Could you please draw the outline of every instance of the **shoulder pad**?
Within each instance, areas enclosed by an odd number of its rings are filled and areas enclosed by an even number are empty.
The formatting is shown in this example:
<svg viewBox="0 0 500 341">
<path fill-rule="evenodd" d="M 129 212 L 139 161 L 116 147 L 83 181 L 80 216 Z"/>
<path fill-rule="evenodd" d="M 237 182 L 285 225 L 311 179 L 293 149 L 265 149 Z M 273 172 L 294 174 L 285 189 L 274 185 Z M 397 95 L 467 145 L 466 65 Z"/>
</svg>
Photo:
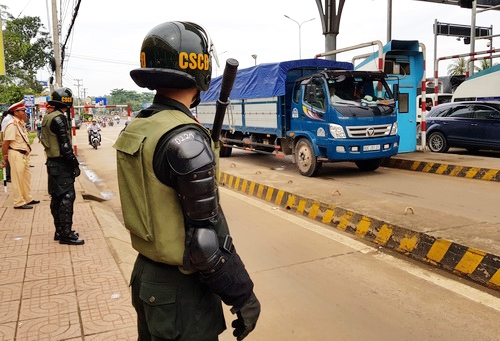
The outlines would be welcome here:
<svg viewBox="0 0 500 341">
<path fill-rule="evenodd" d="M 214 162 L 214 156 L 209 142 L 206 135 L 205 135 L 196 129 L 188 129 L 176 134 L 167 142 L 167 159 L 169 164 L 174 171 L 180 175 L 184 175 L 197 170 L 205 166 L 210 165 Z"/>
<path fill-rule="evenodd" d="M 64 114 L 60 114 L 55 116 L 54 116 L 53 120 L 59 125 L 61 124 L 66 125 L 67 121 L 66 116 Z"/>
</svg>

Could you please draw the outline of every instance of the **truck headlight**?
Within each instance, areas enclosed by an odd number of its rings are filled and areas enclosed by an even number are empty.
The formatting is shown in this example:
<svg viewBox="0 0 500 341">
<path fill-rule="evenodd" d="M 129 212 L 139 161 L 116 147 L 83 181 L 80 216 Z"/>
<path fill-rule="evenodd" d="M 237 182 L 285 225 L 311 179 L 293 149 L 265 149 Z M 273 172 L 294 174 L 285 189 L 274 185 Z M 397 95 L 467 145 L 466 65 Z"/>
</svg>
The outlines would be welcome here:
<svg viewBox="0 0 500 341">
<path fill-rule="evenodd" d="M 396 135 L 398 132 L 398 123 L 396 122 L 394 122 L 391 129 L 390 135 Z"/>
<path fill-rule="evenodd" d="M 337 124 L 332 124 L 332 122 L 329 126 L 330 132 L 333 138 L 344 139 L 346 138 L 346 135 L 344 130 L 343 127 Z"/>
</svg>

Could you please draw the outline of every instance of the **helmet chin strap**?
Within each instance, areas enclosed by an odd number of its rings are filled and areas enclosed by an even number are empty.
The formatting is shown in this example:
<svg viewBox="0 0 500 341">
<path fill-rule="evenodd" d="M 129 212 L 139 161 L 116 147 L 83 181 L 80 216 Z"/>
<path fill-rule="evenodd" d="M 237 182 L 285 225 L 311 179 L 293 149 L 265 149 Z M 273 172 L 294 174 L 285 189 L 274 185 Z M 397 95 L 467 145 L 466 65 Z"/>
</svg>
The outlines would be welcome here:
<svg viewBox="0 0 500 341">
<path fill-rule="evenodd" d="M 190 108 L 194 108 L 195 107 L 200 103 L 201 99 L 200 94 L 200 90 L 198 90 L 196 95 L 193 98 L 192 102 L 190 106 Z"/>
</svg>

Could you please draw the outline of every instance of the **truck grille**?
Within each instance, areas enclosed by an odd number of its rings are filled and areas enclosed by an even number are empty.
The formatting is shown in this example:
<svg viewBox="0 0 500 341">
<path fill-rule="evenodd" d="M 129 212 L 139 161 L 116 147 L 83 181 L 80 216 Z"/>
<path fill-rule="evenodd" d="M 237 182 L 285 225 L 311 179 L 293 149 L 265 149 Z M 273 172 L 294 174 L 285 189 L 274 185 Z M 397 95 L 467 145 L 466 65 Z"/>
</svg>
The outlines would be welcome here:
<svg viewBox="0 0 500 341">
<path fill-rule="evenodd" d="M 348 136 L 351 138 L 373 138 L 387 136 L 390 134 L 391 124 L 387 125 L 383 125 L 365 126 L 353 126 L 347 127 Z"/>
</svg>

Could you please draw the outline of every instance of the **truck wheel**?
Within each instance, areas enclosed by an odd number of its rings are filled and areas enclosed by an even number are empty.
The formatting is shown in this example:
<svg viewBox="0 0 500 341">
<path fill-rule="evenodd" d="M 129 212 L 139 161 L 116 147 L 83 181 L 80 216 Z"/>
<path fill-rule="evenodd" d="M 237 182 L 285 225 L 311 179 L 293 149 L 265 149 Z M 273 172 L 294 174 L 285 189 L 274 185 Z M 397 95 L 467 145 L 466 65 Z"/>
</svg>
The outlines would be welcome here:
<svg viewBox="0 0 500 341">
<path fill-rule="evenodd" d="M 232 148 L 231 147 L 227 147 L 223 145 L 221 145 L 219 152 L 219 156 L 222 157 L 230 157 L 232 152 Z"/>
<path fill-rule="evenodd" d="M 449 147 L 447 141 L 445 137 L 442 133 L 438 132 L 432 132 L 428 137 L 428 142 L 427 144 L 429 148 L 432 152 L 446 153 L 448 151 Z"/>
<path fill-rule="evenodd" d="M 366 172 L 370 171 L 374 171 L 379 168 L 382 162 L 382 159 L 378 158 L 379 159 L 361 160 L 355 161 L 356 166 L 362 171 L 366 171 Z"/>
<path fill-rule="evenodd" d="M 300 173 L 305 176 L 312 177 L 316 175 L 321 167 L 322 163 L 317 161 L 317 158 L 314 152 L 314 150 L 310 142 L 306 139 L 300 139 L 295 148 L 295 152 L 296 162 L 298 166 Z"/>
</svg>

